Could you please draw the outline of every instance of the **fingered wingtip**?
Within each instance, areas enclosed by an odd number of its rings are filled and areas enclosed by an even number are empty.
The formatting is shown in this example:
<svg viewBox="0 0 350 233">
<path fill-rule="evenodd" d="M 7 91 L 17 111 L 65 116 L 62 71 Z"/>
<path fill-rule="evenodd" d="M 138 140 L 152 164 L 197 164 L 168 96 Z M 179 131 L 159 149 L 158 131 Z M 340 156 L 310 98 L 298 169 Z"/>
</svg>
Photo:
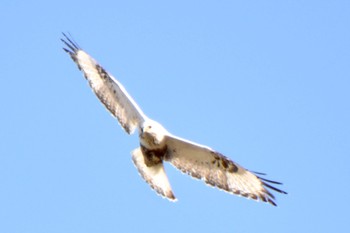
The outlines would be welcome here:
<svg viewBox="0 0 350 233">
<path fill-rule="evenodd" d="M 68 35 L 63 32 L 62 31 L 62 36 L 63 34 L 64 38 L 61 38 L 61 41 L 69 48 L 63 48 L 65 52 L 70 53 L 75 53 L 79 50 L 81 50 L 80 46 L 75 42 L 70 34 Z"/>
<path fill-rule="evenodd" d="M 67 49 L 68 48 L 63 48 L 63 49 L 66 53 L 71 54 L 73 52 Z"/>
</svg>

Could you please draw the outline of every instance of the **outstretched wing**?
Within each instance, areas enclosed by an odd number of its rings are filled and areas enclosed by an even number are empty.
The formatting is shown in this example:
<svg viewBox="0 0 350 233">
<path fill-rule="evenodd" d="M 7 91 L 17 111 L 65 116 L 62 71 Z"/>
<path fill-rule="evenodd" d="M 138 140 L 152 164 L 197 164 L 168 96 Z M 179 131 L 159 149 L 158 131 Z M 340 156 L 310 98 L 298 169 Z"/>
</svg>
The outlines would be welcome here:
<svg viewBox="0 0 350 233">
<path fill-rule="evenodd" d="M 108 109 L 113 116 L 117 118 L 120 124 L 129 135 L 134 132 L 136 128 L 142 124 L 146 118 L 144 114 L 122 85 L 89 55 L 84 51 L 66 35 L 63 33 L 65 39 L 61 39 L 63 43 L 68 47 L 63 49 L 69 54 L 78 67 L 83 73 L 93 91 L 106 108 Z"/>
<path fill-rule="evenodd" d="M 265 188 L 269 188 L 275 191 L 286 194 L 287 193 L 270 185 L 269 183 L 280 184 L 280 183 L 264 179 L 257 176 L 221 154 L 207 147 L 184 140 L 177 137 L 168 135 L 166 139 L 167 153 L 165 160 L 169 162 L 181 171 L 194 177 L 203 180 L 208 184 L 233 194 L 256 200 L 260 200 L 264 202 L 268 202 L 276 207 L 273 194 Z"/>
<path fill-rule="evenodd" d="M 151 187 L 153 189 L 159 194 L 164 197 L 167 198 L 172 201 L 176 201 L 176 199 L 172 191 L 171 187 L 164 169 L 163 163 L 161 160 L 159 163 L 150 165 L 146 165 L 145 160 L 144 154 L 140 148 L 138 148 L 133 151 L 132 152 L 132 159 L 141 176 Z"/>
</svg>

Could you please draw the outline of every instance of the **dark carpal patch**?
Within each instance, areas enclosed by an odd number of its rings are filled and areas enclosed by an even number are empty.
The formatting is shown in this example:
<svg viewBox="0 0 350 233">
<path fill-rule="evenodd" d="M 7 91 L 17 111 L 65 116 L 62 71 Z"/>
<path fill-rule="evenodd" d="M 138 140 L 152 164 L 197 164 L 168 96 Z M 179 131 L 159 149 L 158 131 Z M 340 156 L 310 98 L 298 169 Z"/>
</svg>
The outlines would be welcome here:
<svg viewBox="0 0 350 233">
<path fill-rule="evenodd" d="M 99 74 L 104 80 L 108 78 L 109 78 L 109 76 L 107 72 L 105 71 L 103 67 L 102 67 L 98 64 L 96 64 L 96 68 Z"/>
<path fill-rule="evenodd" d="M 215 159 L 211 161 L 212 164 L 217 166 L 219 168 L 221 167 L 227 171 L 231 173 L 234 173 L 238 171 L 238 167 L 230 160 L 223 155 L 217 152 L 211 152 L 214 158 Z"/>
</svg>

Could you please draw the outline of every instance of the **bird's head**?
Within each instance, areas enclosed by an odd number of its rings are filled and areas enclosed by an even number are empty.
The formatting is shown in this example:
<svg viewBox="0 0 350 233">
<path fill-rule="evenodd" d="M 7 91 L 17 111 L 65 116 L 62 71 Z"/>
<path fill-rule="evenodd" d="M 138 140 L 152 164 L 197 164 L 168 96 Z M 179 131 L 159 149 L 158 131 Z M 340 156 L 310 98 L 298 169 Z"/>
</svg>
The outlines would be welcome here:
<svg viewBox="0 0 350 233">
<path fill-rule="evenodd" d="M 162 148 L 165 144 L 164 139 L 165 135 L 168 134 L 167 130 L 161 125 L 159 123 L 152 120 L 146 120 L 141 126 L 139 129 L 139 135 L 141 144 L 147 148 L 150 149 Z"/>
</svg>

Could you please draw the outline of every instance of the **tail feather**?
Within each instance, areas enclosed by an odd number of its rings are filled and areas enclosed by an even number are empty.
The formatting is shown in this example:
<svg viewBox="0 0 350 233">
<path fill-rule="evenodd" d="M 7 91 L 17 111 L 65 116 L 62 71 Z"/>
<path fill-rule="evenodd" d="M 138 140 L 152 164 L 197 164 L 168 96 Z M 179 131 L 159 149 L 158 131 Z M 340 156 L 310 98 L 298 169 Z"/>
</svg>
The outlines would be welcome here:
<svg viewBox="0 0 350 233">
<path fill-rule="evenodd" d="M 149 166 L 146 165 L 144 155 L 141 149 L 139 148 L 138 148 L 132 151 L 132 159 L 134 164 L 138 170 L 141 176 L 151 187 L 154 190 L 160 195 L 165 198 L 169 199 L 171 201 L 176 201 L 176 198 L 173 193 L 171 187 L 164 169 L 163 162 L 161 161 L 160 163 Z"/>
</svg>

